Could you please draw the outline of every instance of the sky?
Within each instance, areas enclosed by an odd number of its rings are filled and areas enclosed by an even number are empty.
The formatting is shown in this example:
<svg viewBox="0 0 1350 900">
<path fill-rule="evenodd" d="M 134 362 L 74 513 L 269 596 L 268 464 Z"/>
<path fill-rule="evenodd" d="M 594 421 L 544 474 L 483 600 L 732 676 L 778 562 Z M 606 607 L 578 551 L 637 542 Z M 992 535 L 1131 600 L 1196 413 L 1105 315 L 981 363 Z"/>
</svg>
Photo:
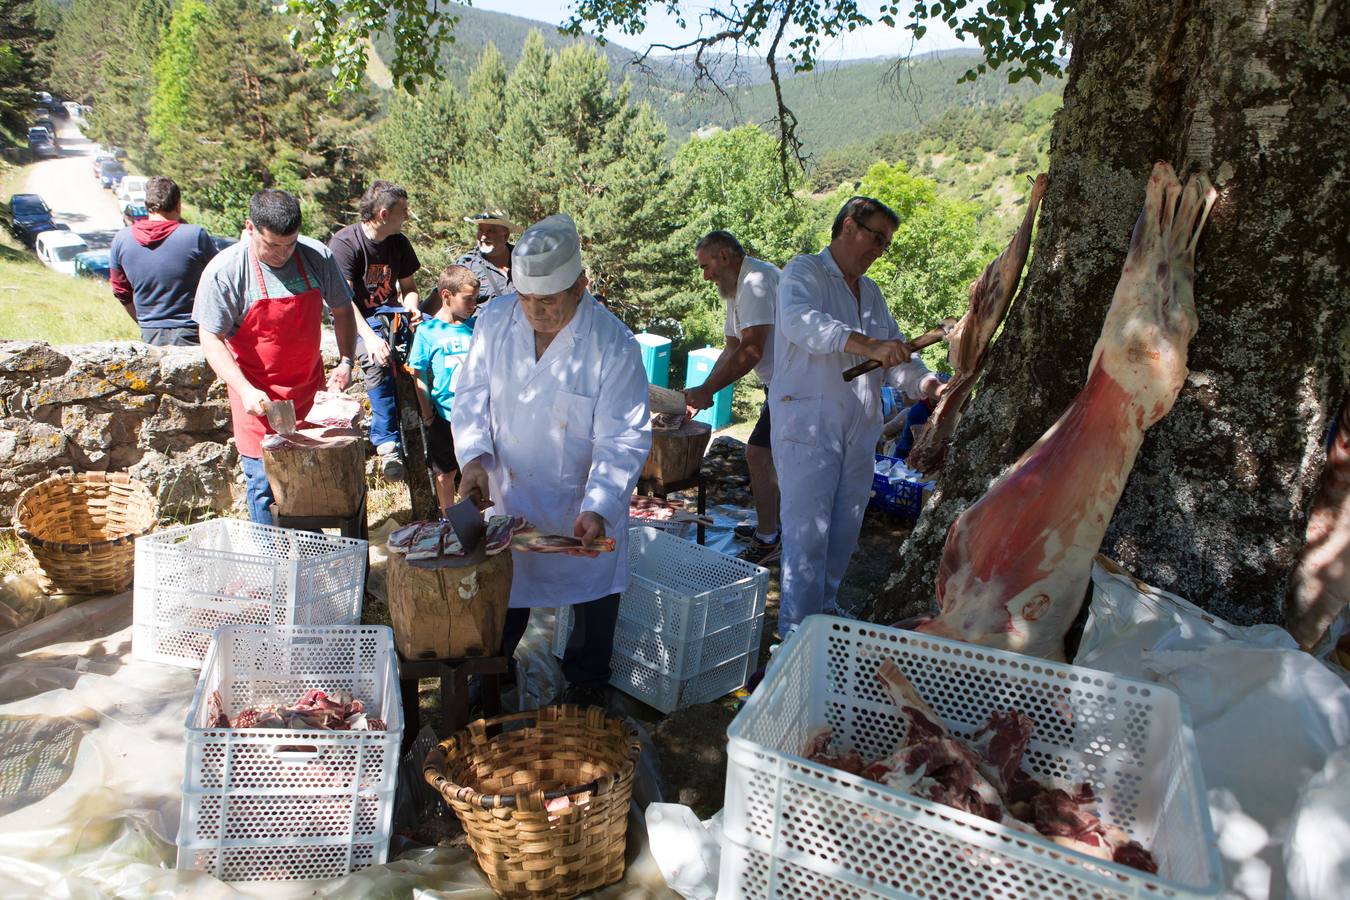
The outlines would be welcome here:
<svg viewBox="0 0 1350 900">
<path fill-rule="evenodd" d="M 908 31 L 879 24 L 861 29 L 823 44 L 819 56 L 822 61 L 923 53 L 966 46 L 941 22 L 930 22 L 928 32 L 922 40 L 913 42 Z M 682 44 L 698 35 L 698 14 L 710 8 L 710 3 L 681 3 L 690 31 L 681 31 L 673 18 L 665 13 L 663 1 L 652 2 L 646 31 L 636 37 L 614 32 L 605 36 L 613 43 L 641 52 L 651 43 Z M 472 0 L 475 8 L 511 14 L 556 25 L 567 20 L 572 6 L 564 0 Z M 864 1 L 861 5 L 865 13 L 874 17 L 880 4 Z"/>
</svg>

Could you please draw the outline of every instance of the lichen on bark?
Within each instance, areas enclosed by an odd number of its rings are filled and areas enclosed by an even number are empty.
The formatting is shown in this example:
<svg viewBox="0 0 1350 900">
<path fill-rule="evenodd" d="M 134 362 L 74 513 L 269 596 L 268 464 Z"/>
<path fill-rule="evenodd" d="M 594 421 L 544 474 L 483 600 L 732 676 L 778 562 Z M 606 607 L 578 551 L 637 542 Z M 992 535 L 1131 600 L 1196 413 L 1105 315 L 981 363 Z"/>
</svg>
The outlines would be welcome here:
<svg viewBox="0 0 1350 900">
<path fill-rule="evenodd" d="M 1303 0 L 1270 8 L 1257 0 L 1191 0 L 1163 6 L 1144 0 L 1085 0 L 1071 20 L 1073 56 L 1051 147 L 1050 188 L 1042 209 L 1032 266 L 992 354 L 986 378 L 955 434 L 951 455 L 924 516 L 899 554 L 896 572 L 871 613 L 876 621 L 890 622 L 932 607 L 936 566 L 949 525 L 1053 423 L 1083 385 L 1091 351 L 1118 279 L 1152 162 L 1167 159 L 1183 174 L 1202 168 L 1212 174 L 1220 193 L 1197 253 L 1196 302 L 1200 329 L 1190 348 L 1190 375 L 1172 412 L 1150 430 L 1102 547 L 1137 575 L 1238 623 L 1277 620 L 1323 462 L 1322 439 L 1347 384 L 1350 256 L 1345 230 L 1350 218 L 1350 32 L 1346 6 Z"/>
</svg>

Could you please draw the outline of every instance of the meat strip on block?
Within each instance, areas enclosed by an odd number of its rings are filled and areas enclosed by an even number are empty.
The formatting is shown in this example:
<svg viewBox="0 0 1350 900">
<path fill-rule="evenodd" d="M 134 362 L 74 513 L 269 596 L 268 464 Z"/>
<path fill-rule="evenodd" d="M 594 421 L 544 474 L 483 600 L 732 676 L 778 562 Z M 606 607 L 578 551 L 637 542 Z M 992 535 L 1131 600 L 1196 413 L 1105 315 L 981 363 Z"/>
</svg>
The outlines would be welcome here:
<svg viewBox="0 0 1350 900">
<path fill-rule="evenodd" d="M 1216 193 L 1203 173 L 1192 176 L 1184 189 L 1168 163 L 1158 162 L 1149 178 L 1144 209 L 1134 228 L 1129 253 L 1089 367 L 1086 385 L 1061 417 L 982 498 L 954 521 L 946 540 L 936 583 L 938 615 L 915 626 L 918 631 L 1057 660 L 1064 659 L 1064 637 L 1087 592 L 1093 557 L 1097 552 L 1147 430 L 1170 410 L 1188 374 L 1187 349 L 1197 327 L 1193 295 L 1195 247 Z"/>
<path fill-rule="evenodd" d="M 1008 245 L 986 268 L 969 289 L 969 308 L 949 335 L 949 361 L 955 373 L 932 413 L 927 426 L 911 451 L 907 461 L 911 467 L 927 474 L 935 473 L 942 468 L 962 412 L 987 363 L 989 346 L 996 331 L 1005 318 L 1015 293 L 1030 250 L 1032 232 L 1038 208 L 1048 187 L 1048 176 L 1042 173 L 1034 181 L 1028 207 L 1021 224 Z"/>
</svg>

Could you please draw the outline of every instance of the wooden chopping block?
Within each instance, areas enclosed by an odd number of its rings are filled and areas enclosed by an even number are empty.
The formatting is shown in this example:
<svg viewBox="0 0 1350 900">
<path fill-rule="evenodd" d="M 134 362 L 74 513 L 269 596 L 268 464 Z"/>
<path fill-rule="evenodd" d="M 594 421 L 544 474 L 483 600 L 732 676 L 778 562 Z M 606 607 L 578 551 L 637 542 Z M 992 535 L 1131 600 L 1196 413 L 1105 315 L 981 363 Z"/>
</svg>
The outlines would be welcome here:
<svg viewBox="0 0 1350 900">
<path fill-rule="evenodd" d="M 674 483 L 696 475 L 700 471 L 702 459 L 711 438 L 711 426 L 687 418 L 677 430 L 661 430 L 653 429 L 651 450 L 640 476 L 640 480 L 653 480 L 663 484 Z"/>
<path fill-rule="evenodd" d="M 512 582 L 512 557 L 509 549 L 474 564 L 461 567 L 425 568 L 408 562 L 402 554 L 389 553 L 387 570 L 388 604 L 398 650 L 406 659 L 447 659 L 496 655 L 500 648 Z"/>
<path fill-rule="evenodd" d="M 305 429 L 298 432 L 302 437 L 312 439 L 303 446 L 285 446 L 271 450 L 263 448 L 263 459 L 266 473 L 274 494 L 278 515 L 302 517 L 315 516 L 349 517 L 357 513 L 366 489 L 364 435 L 358 429 Z"/>
</svg>

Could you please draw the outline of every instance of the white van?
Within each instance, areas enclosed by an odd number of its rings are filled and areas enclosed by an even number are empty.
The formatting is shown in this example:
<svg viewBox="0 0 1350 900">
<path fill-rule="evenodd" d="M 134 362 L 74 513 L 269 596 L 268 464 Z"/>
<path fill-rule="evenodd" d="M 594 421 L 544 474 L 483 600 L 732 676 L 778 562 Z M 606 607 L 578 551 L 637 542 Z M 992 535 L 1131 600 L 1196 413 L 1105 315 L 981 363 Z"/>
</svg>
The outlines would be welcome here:
<svg viewBox="0 0 1350 900">
<path fill-rule="evenodd" d="M 117 197 L 123 204 L 132 203 L 144 205 L 146 197 L 145 192 L 148 178 L 144 176 L 135 176 L 127 175 L 122 178 L 117 189 Z"/>
<path fill-rule="evenodd" d="M 38 235 L 35 244 L 35 251 L 40 261 L 45 265 L 64 274 L 75 275 L 75 259 L 77 255 L 88 250 L 87 244 L 81 236 L 73 232 L 64 230 L 45 231 Z"/>
</svg>

